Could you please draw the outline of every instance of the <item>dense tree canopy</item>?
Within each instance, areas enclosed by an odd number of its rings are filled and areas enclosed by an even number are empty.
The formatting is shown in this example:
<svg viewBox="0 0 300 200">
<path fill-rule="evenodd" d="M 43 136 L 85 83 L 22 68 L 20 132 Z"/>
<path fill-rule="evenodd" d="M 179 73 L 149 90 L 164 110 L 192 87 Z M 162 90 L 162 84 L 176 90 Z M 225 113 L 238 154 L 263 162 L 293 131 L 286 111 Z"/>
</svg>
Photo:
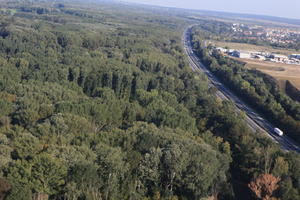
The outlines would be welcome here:
<svg viewBox="0 0 300 200">
<path fill-rule="evenodd" d="M 76 3 L 23 2 L 3 3 L 9 12 L 1 12 L 0 45 L 0 183 L 0 199 L 4 197 L 9 200 L 54 199 L 80 200 L 153 199 L 200 199 L 214 196 L 220 199 L 233 199 L 239 195 L 236 188 L 248 184 L 262 173 L 271 173 L 280 178 L 279 187 L 275 194 L 282 199 L 299 199 L 300 183 L 300 158 L 298 154 L 282 152 L 277 145 L 261 135 L 252 133 L 243 121 L 243 114 L 235 112 L 232 103 L 217 99 L 204 76 L 191 71 L 187 63 L 181 44 L 182 31 L 190 22 L 187 18 L 156 9 L 149 9 L 131 6 L 103 3 L 89 5 Z M 297 117 L 297 107 L 285 108 L 290 100 L 284 96 L 273 96 L 268 105 L 278 108 L 273 111 L 279 113 L 288 108 L 292 117 Z M 254 91 L 253 83 L 258 85 L 266 79 L 245 76 L 245 81 L 241 83 L 243 91 Z M 262 86 L 256 93 L 262 93 L 270 88 Z M 286 103 L 281 106 L 274 99 Z M 214 58 L 214 63 L 222 62 Z M 260 101 L 254 94 L 253 99 Z"/>
</svg>

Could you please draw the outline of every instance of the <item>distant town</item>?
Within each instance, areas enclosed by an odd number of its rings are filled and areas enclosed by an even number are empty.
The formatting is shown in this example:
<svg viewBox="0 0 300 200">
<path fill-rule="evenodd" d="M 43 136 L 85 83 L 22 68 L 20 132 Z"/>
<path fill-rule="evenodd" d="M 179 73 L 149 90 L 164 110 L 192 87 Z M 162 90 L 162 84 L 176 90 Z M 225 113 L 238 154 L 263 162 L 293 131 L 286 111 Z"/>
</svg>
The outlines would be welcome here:
<svg viewBox="0 0 300 200">
<path fill-rule="evenodd" d="M 236 37 L 243 37 L 243 39 L 255 40 L 260 39 L 260 40 L 272 43 L 287 44 L 291 44 L 299 41 L 300 37 L 300 31 L 293 30 L 281 28 L 264 28 L 266 27 L 256 25 L 250 26 L 244 24 L 234 23 L 231 27 L 232 32 L 233 32 Z"/>
</svg>

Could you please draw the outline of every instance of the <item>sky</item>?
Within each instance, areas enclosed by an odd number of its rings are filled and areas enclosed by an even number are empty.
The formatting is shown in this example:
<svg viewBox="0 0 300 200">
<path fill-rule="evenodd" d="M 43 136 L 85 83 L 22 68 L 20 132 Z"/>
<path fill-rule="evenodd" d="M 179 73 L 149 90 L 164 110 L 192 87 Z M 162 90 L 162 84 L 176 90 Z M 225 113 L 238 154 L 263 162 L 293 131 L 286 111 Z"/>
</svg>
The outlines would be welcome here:
<svg viewBox="0 0 300 200">
<path fill-rule="evenodd" d="M 254 14 L 275 16 L 282 17 L 300 19 L 300 0 L 122 0 L 125 1 L 130 2 L 147 4 L 163 6 L 171 7 L 186 8 L 197 9 L 202 10 L 223 11 L 227 12 L 240 13 Z"/>
</svg>

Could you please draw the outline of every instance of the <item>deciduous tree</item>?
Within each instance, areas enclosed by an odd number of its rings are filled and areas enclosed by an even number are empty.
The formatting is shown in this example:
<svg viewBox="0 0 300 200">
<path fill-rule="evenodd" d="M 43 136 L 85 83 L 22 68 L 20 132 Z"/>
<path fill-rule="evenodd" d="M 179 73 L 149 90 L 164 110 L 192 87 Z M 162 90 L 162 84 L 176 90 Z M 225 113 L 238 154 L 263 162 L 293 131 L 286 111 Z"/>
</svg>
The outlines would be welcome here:
<svg viewBox="0 0 300 200">
<path fill-rule="evenodd" d="M 275 198 L 272 198 L 273 193 L 279 186 L 278 184 L 281 179 L 278 177 L 276 177 L 271 174 L 261 174 L 254 180 L 248 184 L 248 186 L 253 193 L 254 193 L 256 197 L 262 200 L 270 200 Z"/>
</svg>

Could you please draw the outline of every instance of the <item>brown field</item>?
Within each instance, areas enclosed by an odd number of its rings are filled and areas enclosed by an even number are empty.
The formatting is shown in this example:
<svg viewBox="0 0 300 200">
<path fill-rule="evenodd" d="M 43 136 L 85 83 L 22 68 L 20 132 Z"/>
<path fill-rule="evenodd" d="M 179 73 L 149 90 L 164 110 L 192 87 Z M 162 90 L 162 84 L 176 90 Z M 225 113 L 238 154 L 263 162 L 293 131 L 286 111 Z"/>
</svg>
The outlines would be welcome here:
<svg viewBox="0 0 300 200">
<path fill-rule="evenodd" d="M 216 41 L 208 41 L 211 43 L 215 46 L 219 47 L 223 47 L 223 48 L 227 47 L 230 49 L 242 50 L 247 51 L 264 51 L 272 53 L 287 55 L 295 54 L 299 54 L 299 51 L 294 50 L 282 49 L 278 49 L 266 46 L 261 46 L 249 44 L 243 43 L 224 42 Z"/>
<path fill-rule="evenodd" d="M 261 61 L 249 59 L 245 59 L 233 58 L 240 61 L 247 62 L 246 67 L 259 70 L 263 72 L 272 76 L 277 79 L 281 88 L 284 89 L 285 87 L 285 81 L 288 80 L 297 88 L 300 90 L 300 65 L 291 65 L 279 63 L 269 62 L 265 61 Z"/>
</svg>

